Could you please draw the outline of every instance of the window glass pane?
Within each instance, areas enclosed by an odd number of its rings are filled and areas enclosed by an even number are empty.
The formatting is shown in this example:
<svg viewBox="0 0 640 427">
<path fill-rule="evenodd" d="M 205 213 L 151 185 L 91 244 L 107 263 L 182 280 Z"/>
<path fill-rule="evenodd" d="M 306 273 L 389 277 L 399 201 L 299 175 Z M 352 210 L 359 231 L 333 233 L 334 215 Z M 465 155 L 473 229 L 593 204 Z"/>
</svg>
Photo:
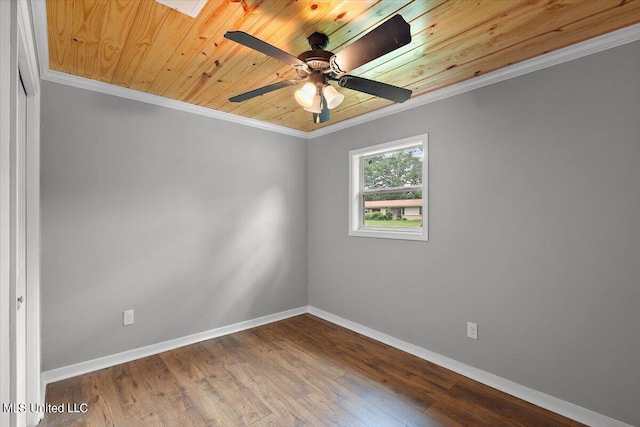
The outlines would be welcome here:
<svg viewBox="0 0 640 427">
<path fill-rule="evenodd" d="M 427 201 L 428 135 L 424 134 L 349 151 L 349 187 L 350 191 L 349 204 L 349 236 L 394 239 L 428 241 L 428 205 Z"/>
<path fill-rule="evenodd" d="M 363 196 L 364 212 L 364 227 L 422 227 L 422 191 L 406 191 L 404 192 L 398 192 L 379 194 L 368 194 Z"/>
<path fill-rule="evenodd" d="M 363 157 L 364 189 L 371 190 L 389 188 L 397 188 L 422 185 L 422 172 L 423 148 L 421 144 L 420 146 L 391 151 Z"/>
</svg>

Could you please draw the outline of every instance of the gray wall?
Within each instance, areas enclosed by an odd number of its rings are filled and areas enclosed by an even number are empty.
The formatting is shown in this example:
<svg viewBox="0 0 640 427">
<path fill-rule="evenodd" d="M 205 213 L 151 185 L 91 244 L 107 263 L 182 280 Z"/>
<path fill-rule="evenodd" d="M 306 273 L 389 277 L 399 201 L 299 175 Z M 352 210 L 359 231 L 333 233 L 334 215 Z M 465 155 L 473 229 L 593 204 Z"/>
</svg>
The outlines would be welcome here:
<svg viewBox="0 0 640 427">
<path fill-rule="evenodd" d="M 47 370 L 307 305 L 306 140 L 66 86 L 45 82 L 42 86 L 42 266 L 43 370 Z M 135 325 L 122 327 L 122 310 L 135 308 Z"/>
<path fill-rule="evenodd" d="M 634 425 L 640 425 L 640 166 L 640 43 L 636 42 L 312 140 L 309 144 L 309 304 L 534 389 Z M 430 242 L 418 242 L 348 237 L 348 150 L 429 132 Z M 466 321 L 479 323 L 479 341 L 466 339 Z"/>
</svg>

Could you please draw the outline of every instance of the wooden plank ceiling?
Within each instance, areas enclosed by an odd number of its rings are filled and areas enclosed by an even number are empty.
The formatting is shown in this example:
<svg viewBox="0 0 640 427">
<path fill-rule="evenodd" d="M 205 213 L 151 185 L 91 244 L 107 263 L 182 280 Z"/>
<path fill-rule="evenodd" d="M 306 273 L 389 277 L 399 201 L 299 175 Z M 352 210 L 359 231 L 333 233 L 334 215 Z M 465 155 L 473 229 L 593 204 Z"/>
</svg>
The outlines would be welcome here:
<svg viewBox="0 0 640 427">
<path fill-rule="evenodd" d="M 411 24 L 412 43 L 354 70 L 350 74 L 381 81 L 413 90 L 413 97 L 640 22 L 640 0 L 381 0 L 210 0 L 195 19 L 151 0 L 47 0 L 48 41 L 50 69 L 178 100 L 303 131 L 309 131 L 390 105 L 389 101 L 344 88 L 337 89 L 346 96 L 344 102 L 331 112 L 331 121 L 324 124 L 312 124 L 311 114 L 297 105 L 293 95 L 296 87 L 289 87 L 240 103 L 230 103 L 227 98 L 262 86 L 298 76 L 290 66 L 224 38 L 225 31 L 242 30 L 296 56 L 309 48 L 306 38 L 315 31 L 326 33 L 330 41 L 327 49 L 336 53 L 398 12 Z"/>
</svg>

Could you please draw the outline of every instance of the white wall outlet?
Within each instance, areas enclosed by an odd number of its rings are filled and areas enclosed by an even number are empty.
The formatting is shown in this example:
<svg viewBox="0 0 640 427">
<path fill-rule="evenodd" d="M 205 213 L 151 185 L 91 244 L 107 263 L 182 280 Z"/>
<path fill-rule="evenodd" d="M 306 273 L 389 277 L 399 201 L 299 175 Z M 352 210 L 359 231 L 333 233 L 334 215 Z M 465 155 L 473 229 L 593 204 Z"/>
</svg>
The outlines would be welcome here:
<svg viewBox="0 0 640 427">
<path fill-rule="evenodd" d="M 129 310 L 123 311 L 123 326 L 132 325 L 134 322 L 134 310 L 133 309 Z"/>
<path fill-rule="evenodd" d="M 467 337 L 473 339 L 478 339 L 478 327 L 477 323 L 467 322 Z"/>
</svg>

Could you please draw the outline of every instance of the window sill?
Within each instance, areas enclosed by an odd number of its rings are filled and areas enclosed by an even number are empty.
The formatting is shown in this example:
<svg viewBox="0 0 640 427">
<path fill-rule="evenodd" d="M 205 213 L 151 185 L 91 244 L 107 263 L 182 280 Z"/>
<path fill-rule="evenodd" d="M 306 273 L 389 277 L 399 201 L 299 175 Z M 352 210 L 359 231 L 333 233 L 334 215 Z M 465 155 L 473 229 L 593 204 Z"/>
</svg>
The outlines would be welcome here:
<svg viewBox="0 0 640 427">
<path fill-rule="evenodd" d="M 379 228 L 381 227 L 373 228 L 367 228 L 364 227 L 356 229 L 351 229 L 349 233 L 350 236 L 358 237 L 379 238 L 388 239 L 405 240 L 428 241 L 428 237 L 425 229 L 421 228 L 417 229 L 413 228 Z"/>
</svg>

